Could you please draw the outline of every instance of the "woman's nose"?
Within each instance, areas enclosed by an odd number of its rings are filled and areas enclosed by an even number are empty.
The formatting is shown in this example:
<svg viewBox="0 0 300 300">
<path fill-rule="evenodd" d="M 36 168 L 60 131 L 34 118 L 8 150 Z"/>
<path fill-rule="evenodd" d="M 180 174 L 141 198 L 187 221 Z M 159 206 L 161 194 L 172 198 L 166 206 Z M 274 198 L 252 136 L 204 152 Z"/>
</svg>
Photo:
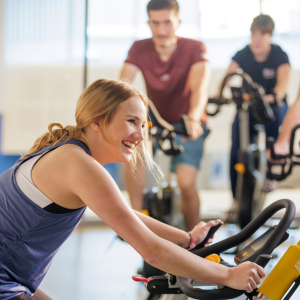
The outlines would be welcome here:
<svg viewBox="0 0 300 300">
<path fill-rule="evenodd" d="M 137 141 L 142 141 L 144 138 L 144 133 L 142 128 L 140 129 L 135 132 L 134 133 L 133 135 L 135 139 L 139 140 Z"/>
</svg>

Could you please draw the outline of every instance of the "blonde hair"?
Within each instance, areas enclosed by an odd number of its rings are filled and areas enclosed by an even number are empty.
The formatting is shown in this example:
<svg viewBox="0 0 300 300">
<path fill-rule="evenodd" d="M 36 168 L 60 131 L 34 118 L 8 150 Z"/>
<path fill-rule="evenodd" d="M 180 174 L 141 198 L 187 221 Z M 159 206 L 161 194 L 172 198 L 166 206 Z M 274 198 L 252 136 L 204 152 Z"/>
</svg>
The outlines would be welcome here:
<svg viewBox="0 0 300 300">
<path fill-rule="evenodd" d="M 25 158 L 34 153 L 49 145 L 55 145 L 66 138 L 65 142 L 66 142 L 72 139 L 79 139 L 81 132 L 85 132 L 86 128 L 93 122 L 100 121 L 103 128 L 111 122 L 120 104 L 132 97 L 137 96 L 142 100 L 146 108 L 148 107 L 148 98 L 135 88 L 125 82 L 114 80 L 101 79 L 94 82 L 84 90 L 77 102 L 75 116 L 77 126 L 68 126 L 64 127 L 59 123 L 55 122 L 50 124 L 48 127 L 48 131 L 36 140 L 34 144 L 26 155 L 21 158 Z M 132 169 L 135 170 L 138 161 L 139 161 L 153 172 L 155 168 L 161 176 L 161 171 L 153 161 L 147 149 L 149 141 L 148 134 L 148 127 L 146 123 L 144 130 L 144 139 L 135 149 L 129 163 Z M 60 129 L 53 129 L 56 125 Z"/>
</svg>

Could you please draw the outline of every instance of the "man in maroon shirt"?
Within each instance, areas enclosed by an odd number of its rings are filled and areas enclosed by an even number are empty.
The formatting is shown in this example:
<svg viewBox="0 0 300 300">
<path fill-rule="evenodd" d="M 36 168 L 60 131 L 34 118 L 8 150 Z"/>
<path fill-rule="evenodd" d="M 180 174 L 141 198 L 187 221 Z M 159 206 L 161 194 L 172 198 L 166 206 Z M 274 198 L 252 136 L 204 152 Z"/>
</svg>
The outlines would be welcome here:
<svg viewBox="0 0 300 300">
<path fill-rule="evenodd" d="M 182 139 L 185 152 L 173 158 L 172 171 L 176 171 L 178 184 L 180 188 L 182 197 L 182 211 L 184 215 L 187 230 L 191 230 L 199 221 L 200 201 L 195 181 L 203 151 L 203 142 L 207 134 L 207 130 L 203 123 L 205 123 L 205 107 L 207 103 L 210 72 L 209 66 L 206 56 L 206 50 L 203 42 L 175 36 L 175 32 L 180 24 L 178 16 L 179 7 L 176 0 L 152 0 L 148 3 L 147 10 L 149 17 L 148 23 L 152 32 L 152 38 L 138 41 L 134 43 L 129 51 L 128 56 L 121 71 L 120 79 L 132 83 L 138 70 L 141 70 L 145 80 L 148 97 L 152 100 L 163 119 L 173 124 L 179 123 L 180 115 L 187 114 L 190 120 L 192 133 L 188 140 Z M 142 193 L 146 181 L 142 165 L 139 169 L 138 175 L 134 177 L 129 166 L 125 166 L 125 180 L 133 208 L 138 210 L 142 209 Z"/>
</svg>

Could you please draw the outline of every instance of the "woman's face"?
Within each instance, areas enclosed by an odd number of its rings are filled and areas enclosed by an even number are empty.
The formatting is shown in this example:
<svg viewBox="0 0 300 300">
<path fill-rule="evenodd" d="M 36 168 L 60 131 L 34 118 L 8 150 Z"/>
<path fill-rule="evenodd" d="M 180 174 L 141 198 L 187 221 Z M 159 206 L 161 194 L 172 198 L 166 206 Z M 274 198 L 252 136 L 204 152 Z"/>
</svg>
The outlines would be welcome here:
<svg viewBox="0 0 300 300">
<path fill-rule="evenodd" d="M 270 44 L 270 39 L 272 36 L 272 34 L 268 33 L 264 33 L 259 29 L 253 29 L 251 33 L 251 41 L 252 39 L 251 45 L 251 49 L 254 53 L 255 54 L 260 54 L 265 52 L 269 50 Z"/>
<path fill-rule="evenodd" d="M 115 114 L 110 123 L 106 125 L 104 129 L 101 129 L 103 138 L 101 145 L 105 151 L 105 155 L 110 162 L 130 162 L 131 156 L 135 149 L 144 138 L 144 128 L 147 122 L 145 105 L 139 96 L 135 96 L 123 102 L 119 106 Z"/>
</svg>

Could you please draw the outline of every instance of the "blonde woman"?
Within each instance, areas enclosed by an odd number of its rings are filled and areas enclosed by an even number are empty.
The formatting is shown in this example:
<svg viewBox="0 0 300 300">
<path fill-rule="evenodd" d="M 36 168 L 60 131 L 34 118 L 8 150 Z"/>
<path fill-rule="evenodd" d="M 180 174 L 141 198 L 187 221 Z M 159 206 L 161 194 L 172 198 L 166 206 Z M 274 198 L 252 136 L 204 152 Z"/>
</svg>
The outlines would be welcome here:
<svg viewBox="0 0 300 300">
<path fill-rule="evenodd" d="M 44 277 L 55 254 L 78 224 L 87 206 L 93 210 L 100 218 L 133 247 L 150 264 L 169 273 L 250 291 L 258 285 L 266 272 L 254 263 L 247 263 L 231 268 L 213 263 L 191 254 L 187 249 L 203 240 L 211 227 L 216 225 L 217 221 L 211 221 L 206 224 L 201 222 L 189 233 L 168 226 L 130 209 L 112 178 L 102 166 L 107 163 L 120 162 L 134 164 L 140 159 L 153 170 L 153 164 L 146 151 L 146 140 L 147 126 L 146 119 L 147 99 L 133 87 L 119 81 L 97 80 L 86 89 L 78 100 L 76 111 L 76 126 L 63 126 L 58 123 L 49 124 L 49 131 L 36 140 L 29 153 L 20 159 L 15 165 L 0 176 L 0 299 L 45 300 L 51 299 L 37 288 Z"/>
</svg>

